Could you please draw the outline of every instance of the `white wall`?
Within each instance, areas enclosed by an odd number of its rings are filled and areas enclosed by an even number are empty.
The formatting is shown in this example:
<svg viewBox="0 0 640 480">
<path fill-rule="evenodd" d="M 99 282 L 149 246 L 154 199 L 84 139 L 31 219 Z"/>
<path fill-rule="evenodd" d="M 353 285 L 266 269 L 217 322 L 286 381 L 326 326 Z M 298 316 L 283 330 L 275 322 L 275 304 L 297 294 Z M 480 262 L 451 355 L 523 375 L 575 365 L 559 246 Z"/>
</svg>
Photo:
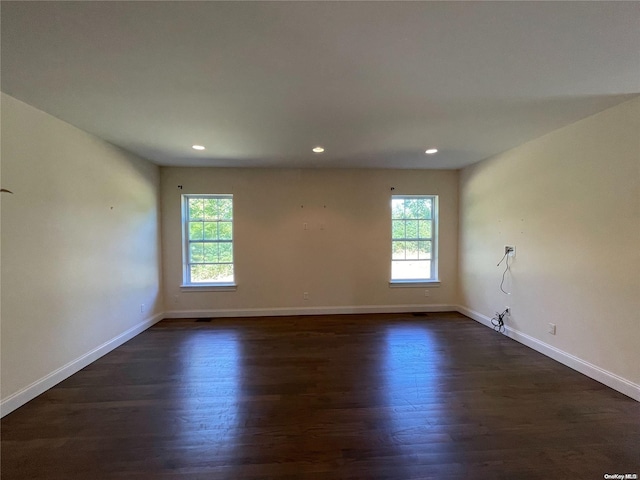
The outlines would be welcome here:
<svg viewBox="0 0 640 480">
<path fill-rule="evenodd" d="M 454 306 L 457 292 L 457 255 L 458 171 L 267 169 L 163 168 L 161 172 L 163 253 L 165 301 L 169 316 L 196 315 L 306 313 L 366 311 L 397 309 L 427 309 L 431 306 Z M 217 193 L 234 195 L 236 277 L 238 285 L 236 292 L 181 292 L 181 223 L 180 198 L 183 193 Z M 440 202 L 440 287 L 430 289 L 430 296 L 426 299 L 423 288 L 390 288 L 390 209 L 391 187 L 395 187 L 394 194 L 438 194 Z M 309 292 L 309 300 L 303 300 L 303 292 Z M 306 221 L 309 230 L 302 230 Z"/>
<path fill-rule="evenodd" d="M 3 194 L 1 208 L 1 330 L 2 414 L 10 411 L 149 325 L 162 310 L 159 259 L 159 168 L 9 96 L 1 94 L 2 128 L 2 186 L 13 191 L 13 195 Z"/>
<path fill-rule="evenodd" d="M 513 309 L 509 324 L 515 337 L 609 384 L 640 400 L 640 206 L 640 98 L 637 98 L 463 170 L 460 177 L 460 301 L 473 315 L 488 318 L 508 305 Z M 496 267 L 506 244 L 515 244 L 517 254 L 506 283 L 510 296 L 499 291 L 502 267 Z M 548 322 L 557 324 L 556 336 L 547 333 Z"/>
</svg>

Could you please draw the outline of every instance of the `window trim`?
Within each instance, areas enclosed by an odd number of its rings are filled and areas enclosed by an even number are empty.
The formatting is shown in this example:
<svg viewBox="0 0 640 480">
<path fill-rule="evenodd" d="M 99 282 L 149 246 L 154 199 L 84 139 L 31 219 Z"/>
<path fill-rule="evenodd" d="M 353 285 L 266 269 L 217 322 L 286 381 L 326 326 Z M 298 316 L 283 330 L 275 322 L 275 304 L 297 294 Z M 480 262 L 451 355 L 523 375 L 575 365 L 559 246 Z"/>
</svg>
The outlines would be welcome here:
<svg viewBox="0 0 640 480">
<path fill-rule="evenodd" d="M 232 238 L 230 242 L 223 243 L 231 243 L 233 274 L 234 281 L 230 282 L 199 282 L 195 283 L 191 282 L 189 256 L 189 233 L 188 200 L 193 198 L 214 199 L 232 199 L 232 213 L 233 211 L 233 194 L 181 194 L 181 221 L 182 235 L 181 240 L 182 246 L 182 280 L 180 286 L 181 290 L 218 291 L 235 291 L 237 286 L 236 280 L 235 263 L 235 231 L 234 227 L 235 219 L 233 214 L 231 219 L 232 227 Z M 214 243 L 222 243 L 220 242 L 211 242 Z"/>
<path fill-rule="evenodd" d="M 389 280 L 389 288 L 436 288 L 441 286 L 440 280 Z"/>
<path fill-rule="evenodd" d="M 220 283 L 216 284 L 180 284 L 180 290 L 185 292 L 194 291 L 206 291 L 217 292 L 236 291 L 238 286 L 234 283 Z"/>
<path fill-rule="evenodd" d="M 392 195 L 389 203 L 390 213 L 389 217 L 391 237 L 390 246 L 390 259 L 389 263 L 390 269 L 390 274 L 389 287 L 439 287 L 441 283 L 439 277 L 438 253 L 439 245 L 439 196 L 434 194 L 418 194 L 406 195 L 399 194 Z M 392 278 L 393 270 L 393 204 L 393 199 L 431 199 L 433 207 L 432 211 L 431 254 L 430 274 L 431 278 L 405 279 L 396 279 Z"/>
</svg>

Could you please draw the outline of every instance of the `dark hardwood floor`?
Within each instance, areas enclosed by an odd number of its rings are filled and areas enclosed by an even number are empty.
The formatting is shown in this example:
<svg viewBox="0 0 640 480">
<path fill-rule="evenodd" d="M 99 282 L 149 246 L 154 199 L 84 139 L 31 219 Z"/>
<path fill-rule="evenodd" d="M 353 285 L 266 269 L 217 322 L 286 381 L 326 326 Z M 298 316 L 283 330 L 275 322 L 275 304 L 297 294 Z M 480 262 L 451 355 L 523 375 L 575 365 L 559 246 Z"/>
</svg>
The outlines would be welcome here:
<svg viewBox="0 0 640 480">
<path fill-rule="evenodd" d="M 293 479 L 602 479 L 606 473 L 640 473 L 640 404 L 457 313 L 414 316 L 407 314 L 219 319 L 207 323 L 191 320 L 163 321 L 9 415 L 1 421 L 1 479 Z"/>
</svg>

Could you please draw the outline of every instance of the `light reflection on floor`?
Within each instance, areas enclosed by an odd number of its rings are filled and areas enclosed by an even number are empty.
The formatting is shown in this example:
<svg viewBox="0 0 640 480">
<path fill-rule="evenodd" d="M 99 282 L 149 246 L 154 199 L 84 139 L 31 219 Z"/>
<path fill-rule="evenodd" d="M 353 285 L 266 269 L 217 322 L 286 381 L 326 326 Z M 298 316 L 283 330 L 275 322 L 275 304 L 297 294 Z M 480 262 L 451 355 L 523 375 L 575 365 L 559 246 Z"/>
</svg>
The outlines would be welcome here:
<svg viewBox="0 0 640 480">
<path fill-rule="evenodd" d="M 437 407 L 441 393 L 439 389 L 439 370 L 442 360 L 437 341 L 427 327 L 411 325 L 399 325 L 389 327 L 385 335 L 386 346 L 384 360 L 384 369 L 386 380 L 387 399 L 395 445 L 399 446 L 408 453 L 424 450 L 424 444 L 428 443 L 430 436 L 438 435 L 441 424 L 440 416 L 442 412 Z"/>
<path fill-rule="evenodd" d="M 179 441 L 182 446 L 192 449 L 194 454 L 200 456 L 202 462 L 213 463 L 229 454 L 233 448 L 238 425 L 238 405 L 240 394 L 240 378 L 241 374 L 240 355 L 240 343 L 236 332 L 206 330 L 190 335 L 182 346 L 185 361 L 183 365 L 181 383 L 186 390 L 184 408 L 177 414 L 180 427 Z"/>
</svg>

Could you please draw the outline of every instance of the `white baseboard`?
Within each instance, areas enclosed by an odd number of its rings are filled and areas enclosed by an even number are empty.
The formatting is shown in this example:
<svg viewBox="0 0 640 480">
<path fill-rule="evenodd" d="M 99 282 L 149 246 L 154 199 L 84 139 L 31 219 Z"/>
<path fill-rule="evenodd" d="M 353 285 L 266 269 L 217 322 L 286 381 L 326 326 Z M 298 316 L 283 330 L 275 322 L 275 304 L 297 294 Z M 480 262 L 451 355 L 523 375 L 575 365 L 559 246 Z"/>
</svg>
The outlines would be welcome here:
<svg viewBox="0 0 640 480">
<path fill-rule="evenodd" d="M 119 335 L 106 342 L 74 360 L 48 374 L 24 388 L 0 401 L 0 417 L 3 417 L 77 372 L 99 358 L 113 350 L 164 318 L 163 313 L 159 313 L 143 321 Z"/>
<path fill-rule="evenodd" d="M 626 379 L 546 343 L 510 327 L 506 326 L 505 335 L 573 369 L 603 384 L 640 402 L 640 385 L 634 383 Z M 477 312 L 462 306 L 457 306 L 457 311 L 486 326 L 493 328 L 490 318 Z"/>
<path fill-rule="evenodd" d="M 366 306 L 290 307 L 265 308 L 206 310 L 174 310 L 165 312 L 164 318 L 197 318 L 248 317 L 287 316 L 306 315 L 349 314 L 390 313 L 434 312 L 457 311 L 457 307 L 452 305 L 438 304 L 429 305 L 419 304 L 406 304 L 404 305 L 372 305 Z"/>
</svg>

